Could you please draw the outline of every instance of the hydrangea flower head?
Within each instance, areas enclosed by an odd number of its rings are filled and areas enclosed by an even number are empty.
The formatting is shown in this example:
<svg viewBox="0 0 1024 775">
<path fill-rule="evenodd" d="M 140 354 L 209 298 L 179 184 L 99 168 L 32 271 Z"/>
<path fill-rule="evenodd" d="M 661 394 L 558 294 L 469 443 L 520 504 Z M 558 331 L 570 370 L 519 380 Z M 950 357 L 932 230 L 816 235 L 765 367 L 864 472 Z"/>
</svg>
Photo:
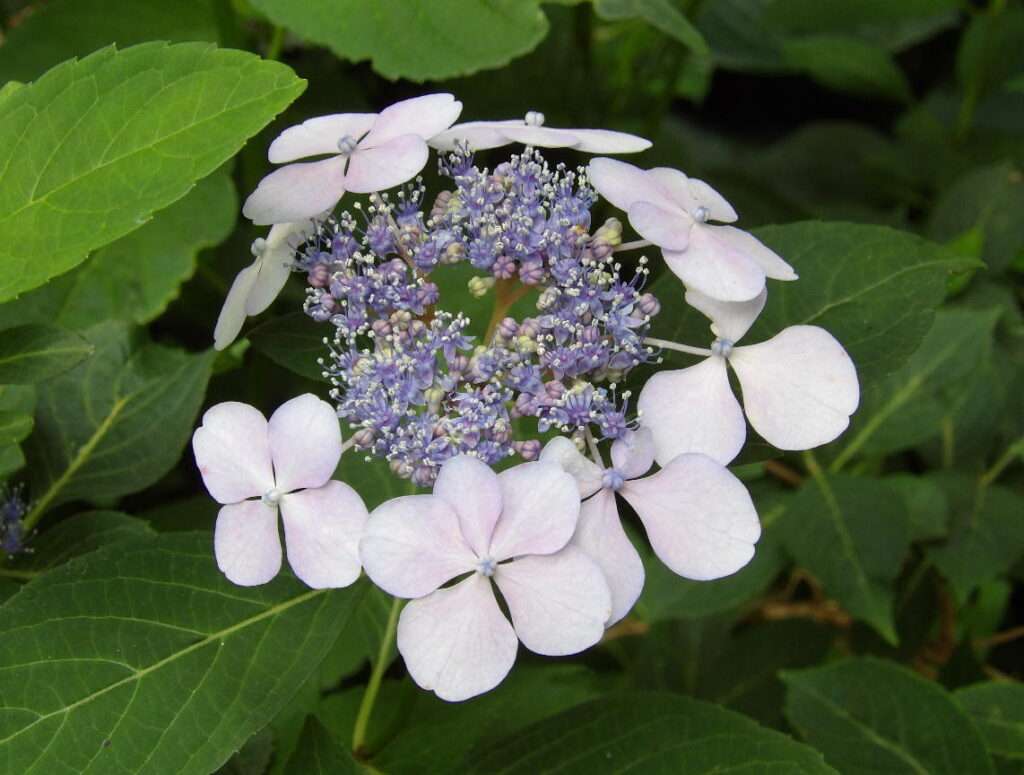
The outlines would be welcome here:
<svg viewBox="0 0 1024 775">
<path fill-rule="evenodd" d="M 193 436 L 193 451 L 207 491 L 222 505 L 216 522 L 214 542 L 218 566 L 232 582 L 247 587 L 269 582 L 280 570 L 282 554 L 278 528 L 278 511 L 283 520 L 288 560 L 297 577 L 313 588 L 345 587 L 359 577 L 358 542 L 368 515 L 361 497 L 346 483 L 330 480 L 343 452 L 338 418 L 330 405 L 309 393 L 290 400 L 275 410 L 269 421 L 256 408 L 239 402 L 226 402 L 210 407 Z"/>
<path fill-rule="evenodd" d="M 444 699 L 456 702 L 490 690 L 504 679 L 514 663 L 519 640 L 534 653 L 556 656 L 578 653 L 599 641 L 612 610 L 610 590 L 598 565 L 577 547 L 567 546 L 576 528 L 581 504 L 575 480 L 558 466 L 544 462 L 523 463 L 497 474 L 478 459 L 462 454 L 443 464 L 432 494 L 396 498 L 377 508 L 370 516 L 359 550 L 368 576 L 387 593 L 413 599 L 403 609 L 398 626 L 398 648 L 414 681 Z M 507 603 L 511 624 L 502 612 L 495 597 L 495 585 Z"/>
</svg>

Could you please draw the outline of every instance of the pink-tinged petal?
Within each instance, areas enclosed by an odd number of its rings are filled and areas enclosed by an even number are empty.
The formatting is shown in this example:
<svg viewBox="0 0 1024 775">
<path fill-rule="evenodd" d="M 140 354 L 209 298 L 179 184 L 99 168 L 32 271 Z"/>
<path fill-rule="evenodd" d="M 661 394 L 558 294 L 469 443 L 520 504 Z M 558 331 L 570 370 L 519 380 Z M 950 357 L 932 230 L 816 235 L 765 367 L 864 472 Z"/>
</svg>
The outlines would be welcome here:
<svg viewBox="0 0 1024 775">
<path fill-rule="evenodd" d="M 519 120 L 465 122 L 454 126 L 447 130 L 431 138 L 427 143 L 432 147 L 445 152 L 454 150 L 458 143 L 467 143 L 472 150 L 485 150 L 510 144 L 511 140 L 506 135 L 504 130 L 509 127 L 520 127 L 525 126 L 525 121 Z"/>
<path fill-rule="evenodd" d="M 346 136 L 358 140 L 370 130 L 377 118 L 377 114 L 369 113 L 348 113 L 328 115 L 312 118 L 300 124 L 285 129 L 271 144 L 268 151 L 268 158 L 270 162 L 277 164 L 288 162 L 301 158 L 324 154 L 337 154 L 339 150 L 339 141 Z"/>
<path fill-rule="evenodd" d="M 654 475 L 626 483 L 620 492 L 633 507 L 643 523 L 654 552 L 674 573 L 695 580 L 710 580 L 730 575 L 745 566 L 753 556 L 755 544 L 760 536 L 760 526 L 754 505 L 743 483 L 715 460 L 700 454 L 685 454 L 676 458 Z"/>
<path fill-rule="evenodd" d="M 348 586 L 358 579 L 361 569 L 358 546 L 369 514 L 360 496 L 348 485 L 338 481 L 330 481 L 322 487 L 285 495 L 280 502 L 288 561 L 297 577 L 312 588 L 335 588 Z"/>
<path fill-rule="evenodd" d="M 574 443 L 569 438 L 562 436 L 556 436 L 548 442 L 542 450 L 539 457 L 539 462 L 549 462 L 558 465 L 570 474 L 576 481 L 581 498 L 586 498 L 598 491 L 602 486 L 602 468 L 581 453 Z"/>
<path fill-rule="evenodd" d="M 694 199 L 690 187 L 690 178 L 683 172 L 674 168 L 660 167 L 647 170 L 645 173 L 649 181 L 658 187 L 673 204 L 691 214 L 695 211 L 698 204 Z"/>
<path fill-rule="evenodd" d="M 613 467 L 626 479 L 632 479 L 646 474 L 654 463 L 656 450 L 653 433 L 649 428 L 642 427 L 635 431 L 627 430 L 623 437 L 614 441 L 611 447 L 611 458 Z"/>
<path fill-rule="evenodd" d="M 192 446 L 197 465 L 207 489 L 213 498 L 223 504 L 235 503 L 248 498 L 259 497 L 274 487 L 274 476 L 271 461 L 267 419 L 254 407 L 240 402 L 223 402 L 212 407 L 203 414 L 202 425 L 193 433 Z"/>
<path fill-rule="evenodd" d="M 619 515 L 614 493 L 609 490 L 601 490 L 592 498 L 583 503 L 577 530 L 569 545 L 579 548 L 599 566 L 610 589 L 612 605 L 611 615 L 605 626 L 610 626 L 624 617 L 632 608 L 641 593 L 645 578 L 644 566 L 639 555 L 623 529 Z"/>
<path fill-rule="evenodd" d="M 794 281 L 799 278 L 794 269 L 777 254 L 766 246 L 755 237 L 747 232 L 730 226 L 710 226 L 715 232 L 718 240 L 732 249 L 747 256 L 759 266 L 768 278 L 784 281 Z"/>
<path fill-rule="evenodd" d="M 270 230 L 266 239 L 266 246 L 258 262 L 258 276 L 246 301 L 245 313 L 249 316 L 257 315 L 266 310 L 277 297 L 289 278 L 292 269 L 294 249 L 316 230 L 312 220 L 304 220 L 299 222 L 275 224 Z"/>
<path fill-rule="evenodd" d="M 707 210 L 705 220 L 728 222 L 735 221 L 738 216 L 730 204 L 715 190 L 703 181 L 687 176 L 679 170 L 664 167 L 651 169 L 647 172 L 648 176 L 656 182 L 677 205 L 692 215 L 696 215 L 698 208 L 703 207 Z"/>
<path fill-rule="evenodd" d="M 449 580 L 476 567 L 478 559 L 462 535 L 457 515 L 447 502 L 433 495 L 414 495 L 395 498 L 380 505 L 370 515 L 360 546 L 360 555 L 365 572 L 375 584 L 394 596 L 416 599 L 429 594 Z"/>
<path fill-rule="evenodd" d="M 504 134 L 510 139 L 518 143 L 535 147 L 552 148 L 574 147 L 581 141 L 574 130 L 569 130 L 540 126 L 524 125 L 516 127 L 509 127 L 504 130 Z"/>
<path fill-rule="evenodd" d="M 588 179 L 591 184 L 603 198 L 620 210 L 627 211 L 637 202 L 648 202 L 671 211 L 677 207 L 642 169 L 631 164 L 608 158 L 593 158 L 588 166 Z"/>
<path fill-rule="evenodd" d="M 495 527 L 490 550 L 490 557 L 497 561 L 526 554 L 550 554 L 564 547 L 574 532 L 579 515 L 580 501 L 578 486 L 573 477 L 559 466 L 552 463 L 539 461 L 521 464 L 508 469 L 498 475 L 502 493 L 503 512 Z"/>
<path fill-rule="evenodd" d="M 713 356 L 693 366 L 684 369 L 658 372 L 649 379 L 641 390 L 637 403 L 641 425 L 649 429 L 653 436 L 656 460 L 663 466 L 680 454 L 690 452 L 704 453 L 724 465 L 733 460 L 742 448 L 746 435 L 746 425 L 741 407 L 730 387 L 725 359 Z"/>
<path fill-rule="evenodd" d="M 651 147 L 653 143 L 645 138 L 624 132 L 600 129 L 572 129 L 571 132 L 579 139 L 573 148 L 582 152 L 591 153 L 634 153 L 643 151 Z"/>
<path fill-rule="evenodd" d="M 216 522 L 214 536 L 214 547 L 218 567 L 230 581 L 241 586 L 255 586 L 267 583 L 277 575 L 281 566 L 281 547 L 277 524 L 278 509 L 267 505 L 259 500 L 250 500 L 221 507 Z"/>
<path fill-rule="evenodd" d="M 690 193 L 698 207 L 705 207 L 708 211 L 707 220 L 729 223 L 738 220 L 738 215 L 730 203 L 718 192 L 703 180 L 690 177 L 689 182 Z"/>
<path fill-rule="evenodd" d="M 526 556 L 497 567 L 494 578 L 507 604 L 516 634 L 525 646 L 536 653 L 551 656 L 575 654 L 597 643 L 604 634 L 605 625 L 612 613 L 611 593 L 600 567 L 581 550 L 573 546 L 568 546 L 558 553 L 544 556 Z"/>
<path fill-rule="evenodd" d="M 743 251 L 736 250 L 729 242 L 721 239 L 717 230 L 731 228 L 695 224 L 689 233 L 689 247 L 681 252 L 663 250 L 663 255 L 668 266 L 687 286 L 715 299 L 723 301 L 747 301 L 756 297 L 765 287 L 765 274 L 759 265 Z"/>
<path fill-rule="evenodd" d="M 859 405 L 859 384 L 854 364 L 840 343 L 821 327 L 799 325 L 787 328 L 765 343 L 734 348 L 730 360 L 741 384 L 745 411 L 754 429 L 772 445 L 785 450 L 809 449 L 832 441 L 847 428 L 850 416 Z"/>
<path fill-rule="evenodd" d="M 369 193 L 383 191 L 406 182 L 416 176 L 425 166 L 429 156 L 429 150 L 425 141 L 416 135 L 408 134 L 388 141 L 380 146 L 368 149 L 359 148 L 353 153 L 345 180 L 346 189 L 354 193 Z"/>
<path fill-rule="evenodd" d="M 518 648 L 518 640 L 512 627 L 499 608 L 490 581 L 475 573 L 459 583 L 408 603 L 401 613 L 397 630 L 397 645 L 411 677 L 422 688 L 433 691 L 441 699 L 454 702 L 468 699 L 488 691 L 501 683 L 513 666 Z"/>
<path fill-rule="evenodd" d="M 753 324 L 765 306 L 767 295 L 767 289 L 763 289 L 753 300 L 742 302 L 725 302 L 714 299 L 696 290 L 691 289 L 686 291 L 685 300 L 712 321 L 712 330 L 717 336 L 735 343 L 742 338 Z"/>
<path fill-rule="evenodd" d="M 299 221 L 310 218 L 333 208 L 345 192 L 345 157 L 336 156 L 322 161 L 290 164 L 280 168 L 262 179 L 257 188 L 248 198 L 243 207 L 243 214 L 257 225 L 276 224 Z"/>
<path fill-rule="evenodd" d="M 483 557 L 487 554 L 495 525 L 502 512 L 501 491 L 497 476 L 489 466 L 477 458 L 466 455 L 458 455 L 445 462 L 438 475 L 433 488 L 434 496 L 442 498 L 453 508 L 458 516 L 463 536 L 477 555 Z"/>
<path fill-rule="evenodd" d="M 296 397 L 279 406 L 269 420 L 270 449 L 274 467 L 276 486 L 283 493 L 302 488 L 315 488 L 324 485 L 333 475 L 341 456 L 342 438 L 336 410 L 331 405 L 312 394 L 308 393 Z"/>
<path fill-rule="evenodd" d="M 633 204 L 628 210 L 629 222 L 633 229 L 645 239 L 666 250 L 681 251 L 686 249 L 689 244 L 689 235 L 694 222 L 686 213 L 679 209 L 669 209 L 647 202 L 640 201 Z"/>
<path fill-rule="evenodd" d="M 378 148 L 401 136 L 414 135 L 424 140 L 428 140 L 448 129 L 458 117 L 462 109 L 462 104 L 451 95 L 442 93 L 422 96 L 401 101 L 382 110 L 369 132 L 360 144 L 360 150 Z"/>
<path fill-rule="evenodd" d="M 246 308 L 249 296 L 257 280 L 261 262 L 258 260 L 241 270 L 236 276 L 228 292 L 215 325 L 214 334 L 214 349 L 219 350 L 224 350 L 234 341 L 241 330 L 246 317 Z"/>
</svg>

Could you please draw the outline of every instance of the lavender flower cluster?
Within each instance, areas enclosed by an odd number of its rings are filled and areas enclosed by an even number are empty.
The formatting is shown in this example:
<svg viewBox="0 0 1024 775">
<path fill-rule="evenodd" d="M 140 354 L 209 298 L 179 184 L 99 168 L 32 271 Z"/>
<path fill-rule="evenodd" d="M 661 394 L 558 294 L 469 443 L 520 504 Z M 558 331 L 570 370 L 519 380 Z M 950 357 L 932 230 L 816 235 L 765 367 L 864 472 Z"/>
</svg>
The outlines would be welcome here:
<svg viewBox="0 0 1024 775">
<path fill-rule="evenodd" d="M 618 394 L 614 386 L 631 369 L 651 358 L 652 349 L 642 341 L 660 304 L 652 294 L 641 292 L 647 273 L 644 260 L 627 281 L 613 251 L 621 236 L 621 225 L 613 219 L 590 234 L 591 208 L 597 198 L 583 171 L 550 166 L 531 148 L 491 170 L 475 166 L 469 149 L 460 148 L 440 161 L 440 169 L 455 185 L 438 196 L 429 212 L 424 211 L 424 189 L 418 181 L 393 196 L 373 194 L 367 207 L 323 221 L 297 252 L 296 267 L 307 274 L 306 314 L 335 328 L 325 369 L 339 413 L 356 431 L 353 438 L 358 449 L 388 460 L 395 473 L 422 486 L 431 484 L 444 461 L 468 451 L 491 466 L 516 453 L 526 460 L 536 459 L 542 445 L 538 437 L 515 438 L 516 418 L 534 418 L 538 435 L 555 428 L 564 433 L 618 440 L 627 429 L 628 394 Z M 519 320 L 499 317 L 480 343 L 466 333 L 470 320 L 461 313 L 446 313 L 432 273 L 465 261 L 486 275 L 473 279 L 473 290 L 479 294 L 502 284 L 537 288 L 536 315 Z"/>
</svg>

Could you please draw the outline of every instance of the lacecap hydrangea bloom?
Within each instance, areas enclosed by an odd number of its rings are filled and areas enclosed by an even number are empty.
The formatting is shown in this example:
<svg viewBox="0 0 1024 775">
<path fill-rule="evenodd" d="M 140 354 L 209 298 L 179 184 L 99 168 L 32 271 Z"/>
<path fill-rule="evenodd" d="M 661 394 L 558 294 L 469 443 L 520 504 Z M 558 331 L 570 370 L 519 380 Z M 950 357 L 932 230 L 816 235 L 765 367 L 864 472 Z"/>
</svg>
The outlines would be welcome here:
<svg viewBox="0 0 1024 775">
<path fill-rule="evenodd" d="M 378 113 L 318 117 L 284 131 L 271 146 L 272 163 L 328 155 L 320 161 L 292 163 L 270 174 L 247 201 L 244 213 L 271 232 L 252 246 L 256 262 L 240 271 L 218 322 L 215 345 L 222 350 L 240 333 L 246 317 L 267 309 L 292 271 L 305 279 L 304 312 L 327 331 L 320 367 L 331 384 L 326 399 L 303 395 L 279 408 L 268 423 L 255 408 L 229 402 L 209 409 L 193 441 L 196 458 L 210 493 L 223 505 L 214 537 L 219 566 L 237 584 L 263 584 L 277 573 L 281 559 L 277 514 L 280 507 L 289 561 L 297 576 L 312 586 L 345 586 L 361 575 L 406 603 L 397 626 L 397 646 L 414 681 L 447 700 L 464 700 L 497 686 L 513 666 L 519 643 L 543 656 L 577 653 L 599 642 L 606 628 L 628 615 L 644 587 L 644 563 L 624 527 L 619 495 L 637 518 L 656 558 L 684 579 L 707 580 L 730 575 L 751 561 L 761 529 L 745 485 L 726 468 L 745 442 L 747 420 L 766 441 L 788 451 L 830 442 L 845 429 L 860 397 L 856 372 L 841 344 L 817 326 L 793 326 L 752 345 L 738 345 L 766 304 L 769 280 L 795 281 L 795 270 L 755 237 L 733 226 L 739 215 L 714 188 L 675 169 L 642 168 L 602 156 L 578 167 L 546 162 L 539 147 L 600 154 L 634 153 L 651 146 L 645 139 L 615 130 L 550 128 L 538 111 L 519 119 L 454 124 L 462 108 L 451 94 L 406 99 Z M 386 461 L 393 475 L 421 493 L 387 500 L 368 516 L 356 488 L 330 479 L 342 451 L 341 424 L 355 452 Z M 709 348 L 656 337 L 660 303 L 684 300 L 712 320 Z M 462 296 L 493 300 L 487 321 L 472 320 L 457 298 L 444 297 L 445 275 L 453 265 L 468 266 L 473 276 Z M 642 250 L 650 247 L 682 283 L 677 296 L 659 301 L 646 286 L 653 267 Z M 602 197 L 619 210 L 642 239 L 625 243 L 619 218 L 594 223 L 592 210 Z M 446 185 L 430 197 L 418 176 L 432 147 Z M 514 143 L 525 147 L 491 167 L 478 164 L 474 153 Z M 729 366 L 742 384 L 742 407 L 728 383 Z M 691 356 L 702 360 L 665 369 L 665 359 Z M 366 195 L 338 211 L 338 202 L 352 194 Z"/>
</svg>

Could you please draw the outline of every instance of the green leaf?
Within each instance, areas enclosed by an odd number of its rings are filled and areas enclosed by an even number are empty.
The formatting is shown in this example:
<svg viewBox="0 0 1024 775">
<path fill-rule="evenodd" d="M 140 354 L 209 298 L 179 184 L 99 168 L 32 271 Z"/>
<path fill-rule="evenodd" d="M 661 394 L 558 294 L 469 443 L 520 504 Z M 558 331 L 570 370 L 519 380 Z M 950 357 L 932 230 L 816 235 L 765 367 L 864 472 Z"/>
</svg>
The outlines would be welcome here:
<svg viewBox="0 0 1024 775">
<path fill-rule="evenodd" d="M 300 93 L 305 85 L 286 67 L 248 54 L 197 43 L 175 44 L 149 43 L 119 51 L 110 47 L 79 61 L 67 61 L 0 102 L 0 284 L 0 300 L 9 299 L 80 263 L 90 251 L 113 241 L 143 225 L 152 214 L 186 195 L 194 183 L 216 169 Z"/>
<path fill-rule="evenodd" d="M 0 716 L 0 771 L 37 775 L 61 772 L 120 774 L 214 771 L 285 704 L 348 623 L 358 595 L 351 590 L 311 590 L 286 575 L 263 587 L 243 588 L 228 583 L 215 567 L 209 533 L 170 534 L 104 549 L 73 561 L 29 583 L 3 606 L 0 622 L 0 663 L 4 668 L 5 711 Z"/>
<path fill-rule="evenodd" d="M 349 753 L 338 744 L 323 725 L 313 715 L 306 719 L 294 753 L 289 760 L 285 770 L 286 775 L 342 775 L 346 773 L 356 773 L 361 771 Z"/>
<path fill-rule="evenodd" d="M 976 684 L 957 690 L 953 697 L 973 720 L 979 729 L 989 751 L 996 759 L 997 764 L 1006 759 L 1019 767 L 1024 767 L 1024 686 L 1009 681 Z"/>
<path fill-rule="evenodd" d="M 4 330 L 0 339 L 0 383 L 12 384 L 30 384 L 47 380 L 68 370 L 92 354 L 94 348 L 78 334 L 55 327 L 33 324 Z"/>
<path fill-rule="evenodd" d="M 949 512 L 949 503 L 943 490 L 933 479 L 907 474 L 898 474 L 885 477 L 883 481 L 900 495 L 908 514 L 911 540 L 915 541 L 932 540 L 944 537 L 948 532 Z"/>
<path fill-rule="evenodd" d="M 250 331 L 247 336 L 254 349 L 271 359 L 275 363 L 301 376 L 324 383 L 323 367 L 318 363 L 319 359 L 329 360 L 329 349 L 323 339 L 332 337 L 333 327 L 315 321 L 302 312 L 295 312 L 268 320 Z"/>
<path fill-rule="evenodd" d="M 354 61 L 370 60 L 376 72 L 390 79 L 406 78 L 414 81 L 437 80 L 470 74 L 479 70 L 499 67 L 535 48 L 548 32 L 548 23 L 536 0 L 437 0 L 410 3 L 404 0 L 376 0 L 371 13 L 361 0 L 309 0 L 300 4 L 287 0 L 251 0 L 252 4 L 273 21 L 316 43 L 327 46 L 340 57 Z"/>
<path fill-rule="evenodd" d="M 595 11 L 602 19 L 615 20 L 640 18 L 676 40 L 689 50 L 701 56 L 710 55 L 710 50 L 702 35 L 678 8 L 669 0 L 594 0 Z"/>
<path fill-rule="evenodd" d="M 126 325 L 108 322 L 83 333 L 96 348 L 96 354 L 82 365 L 40 387 L 35 431 L 29 441 L 35 511 L 77 498 L 110 498 L 141 490 L 158 479 L 179 459 L 201 404 L 213 360 L 212 350 L 195 356 L 179 350 L 139 342 Z"/>
<path fill-rule="evenodd" d="M 846 35 L 815 35 L 786 41 L 783 45 L 783 54 L 786 62 L 795 69 L 805 73 L 824 86 L 839 91 L 859 95 L 876 96 L 902 102 L 909 101 L 912 97 L 909 82 L 888 52 L 881 48 Z"/>
<path fill-rule="evenodd" d="M 994 90 L 1011 77 L 1024 70 L 1024 49 L 1020 45 L 1024 35 L 1024 10 L 1015 5 L 1011 4 L 1004 7 L 994 5 L 992 11 L 974 15 L 961 39 L 956 59 L 957 78 L 962 88 L 976 100 Z"/>
<path fill-rule="evenodd" d="M 909 518 L 901 498 L 882 480 L 820 474 L 803 487 L 790 503 L 779 525 L 784 544 L 795 560 L 818 578 L 827 594 L 835 598 L 852 615 L 867 622 L 889 642 L 895 644 L 897 638 L 893 618 L 893 585 L 909 548 Z"/>
<path fill-rule="evenodd" d="M 952 517 L 949 539 L 943 544 L 929 548 L 928 556 L 952 585 L 957 596 L 962 602 L 979 585 L 1007 572 L 1024 553 L 1024 521 L 1020 518 L 1024 510 L 1024 497 L 1012 490 L 998 485 L 987 487 L 978 486 L 975 480 L 965 476 L 945 475 L 937 479 L 945 489 L 952 505 Z"/>
<path fill-rule="evenodd" d="M 41 571 L 61 565 L 71 559 L 102 548 L 158 535 L 145 521 L 121 512 L 111 511 L 93 511 L 82 513 L 62 521 L 32 540 L 32 552 L 19 556 L 19 568 Z"/>
<path fill-rule="evenodd" d="M 670 772 L 679 775 L 694 773 L 833 773 L 817 752 L 779 733 L 763 728 L 741 715 L 683 696 L 654 693 L 610 694 L 541 721 L 497 743 L 473 753 L 469 773 L 501 772 L 506 774 L 579 773 L 607 772 L 610 765 L 617 771 Z"/>
<path fill-rule="evenodd" d="M 231 231 L 236 220 L 237 200 L 232 181 L 226 170 L 221 170 L 200 181 L 186 196 L 158 213 L 144 226 L 94 253 L 80 268 L 57 278 L 13 301 L 0 305 L 0 328 L 18 321 L 53 322 L 75 329 L 81 329 L 109 319 L 146 323 L 157 317 L 177 294 L 180 285 L 194 273 L 198 251 L 222 242 Z"/>
<path fill-rule="evenodd" d="M 895 370 L 915 351 L 933 324 L 934 310 L 944 298 L 946 281 L 951 273 L 977 264 L 913 235 L 885 227 L 842 223 L 804 222 L 758 229 L 754 233 L 793 265 L 801 279 L 794 283 L 771 283 L 768 305 L 744 343 L 762 341 L 789 325 L 806 324 L 824 327 L 841 342 L 856 363 L 862 388 L 878 377 Z"/>
<path fill-rule="evenodd" d="M 6 31 L 6 39 L 0 50 L 0 81 L 12 79 L 29 82 L 64 60 L 86 55 L 114 42 L 123 47 L 152 40 L 217 42 L 218 37 L 216 13 L 213 3 L 208 0 L 194 0 L 171 4 L 155 0 L 53 0 L 37 8 L 19 23 Z"/>
<path fill-rule="evenodd" d="M 827 761 L 843 773 L 911 773 L 915 775 L 992 775 L 992 765 L 979 733 L 966 715 L 943 689 L 911 671 L 891 663 L 869 658 L 859 658 L 812 669 L 782 672 L 782 677 L 787 687 L 785 713 L 791 724 L 812 744 L 824 753 Z"/>
<path fill-rule="evenodd" d="M 18 470 L 26 463 L 19 443 L 27 437 L 33 428 L 34 423 L 32 414 L 35 406 L 35 390 L 32 386 L 12 385 L 0 385 L 0 479 Z"/>
</svg>

